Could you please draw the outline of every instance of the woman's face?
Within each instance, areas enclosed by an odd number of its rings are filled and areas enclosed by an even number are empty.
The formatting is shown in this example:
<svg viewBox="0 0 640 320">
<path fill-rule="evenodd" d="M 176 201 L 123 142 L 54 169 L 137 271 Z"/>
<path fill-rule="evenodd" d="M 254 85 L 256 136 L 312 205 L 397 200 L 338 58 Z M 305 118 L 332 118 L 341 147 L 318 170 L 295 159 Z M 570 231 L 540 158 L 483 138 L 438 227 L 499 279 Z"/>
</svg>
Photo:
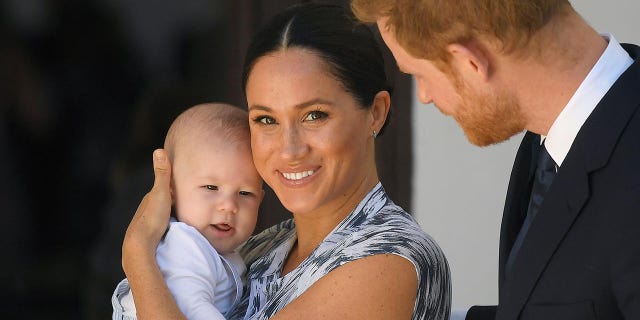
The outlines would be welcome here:
<svg viewBox="0 0 640 320">
<path fill-rule="evenodd" d="M 377 181 L 372 134 L 372 117 L 370 111 L 359 106 L 351 94 L 345 91 L 340 82 L 328 72 L 328 67 L 318 55 L 311 51 L 297 48 L 292 48 L 271 53 L 257 60 L 249 76 L 246 88 L 250 122 L 252 151 L 256 167 L 266 183 L 270 185 L 284 206 L 293 213 L 302 214 L 324 210 L 337 213 L 350 204 L 361 186 L 372 181 Z"/>
</svg>

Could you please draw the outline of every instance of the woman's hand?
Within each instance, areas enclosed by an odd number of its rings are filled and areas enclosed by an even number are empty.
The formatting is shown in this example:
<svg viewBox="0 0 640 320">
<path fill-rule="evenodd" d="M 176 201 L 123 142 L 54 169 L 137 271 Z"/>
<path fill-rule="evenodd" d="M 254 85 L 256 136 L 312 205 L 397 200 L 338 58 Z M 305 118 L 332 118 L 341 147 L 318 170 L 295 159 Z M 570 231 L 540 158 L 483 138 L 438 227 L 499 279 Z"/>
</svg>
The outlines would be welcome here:
<svg viewBox="0 0 640 320">
<path fill-rule="evenodd" d="M 123 244 L 123 268 L 127 271 L 126 264 L 130 253 L 134 257 L 142 253 L 154 253 L 168 225 L 172 202 L 171 197 L 170 185 L 171 167 L 165 150 L 161 149 L 156 149 L 153 155 L 153 164 L 155 176 L 154 184 L 150 192 L 144 196 L 126 232 Z"/>
<path fill-rule="evenodd" d="M 122 265 L 129 282 L 135 302 L 138 319 L 185 319 L 168 289 L 155 259 L 155 251 L 168 225 L 172 202 L 170 186 L 171 167 L 165 150 L 159 149 L 154 151 L 153 159 L 155 178 L 152 190 L 145 195 L 134 216 L 126 232 L 122 250 Z"/>
</svg>

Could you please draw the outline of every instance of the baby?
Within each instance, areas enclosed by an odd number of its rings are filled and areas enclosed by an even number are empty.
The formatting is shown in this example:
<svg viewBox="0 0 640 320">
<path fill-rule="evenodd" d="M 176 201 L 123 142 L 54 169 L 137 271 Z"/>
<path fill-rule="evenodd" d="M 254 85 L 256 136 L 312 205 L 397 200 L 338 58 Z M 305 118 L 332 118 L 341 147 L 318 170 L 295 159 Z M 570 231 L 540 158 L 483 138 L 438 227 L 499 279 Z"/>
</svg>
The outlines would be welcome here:
<svg viewBox="0 0 640 320">
<path fill-rule="evenodd" d="M 222 104 L 201 104 L 187 110 L 177 117 L 168 131 L 164 145 L 172 165 L 172 181 L 173 215 L 167 231 L 156 252 L 156 259 L 166 282 L 179 307 L 188 319 L 224 319 L 224 315 L 242 295 L 244 274 L 246 270 L 243 259 L 233 250 L 248 239 L 254 230 L 256 224 L 259 205 L 263 197 L 262 180 L 256 170 L 252 160 L 248 116 L 246 112 L 233 106 Z M 134 298 L 125 279 L 117 287 L 112 298 L 113 308 L 113 319 L 136 319 Z"/>
</svg>

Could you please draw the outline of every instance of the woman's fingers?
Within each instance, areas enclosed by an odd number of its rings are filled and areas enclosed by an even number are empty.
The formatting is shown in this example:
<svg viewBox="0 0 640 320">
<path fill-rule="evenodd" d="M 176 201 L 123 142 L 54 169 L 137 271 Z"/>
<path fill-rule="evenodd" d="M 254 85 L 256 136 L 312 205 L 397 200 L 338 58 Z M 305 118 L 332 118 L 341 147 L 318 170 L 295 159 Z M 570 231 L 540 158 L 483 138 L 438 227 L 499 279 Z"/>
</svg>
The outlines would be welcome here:
<svg viewBox="0 0 640 320">
<path fill-rule="evenodd" d="M 143 212 L 148 216 L 147 223 L 152 224 L 152 230 L 159 241 L 167 226 L 170 214 L 172 201 L 170 185 L 171 177 L 171 167 L 165 150 L 161 149 L 154 150 L 153 159 L 155 179 L 153 187 L 146 197 L 146 205 Z"/>
<path fill-rule="evenodd" d="M 122 250 L 122 265 L 132 290 L 135 296 L 135 303 L 138 314 L 150 319 L 185 319 L 179 309 L 165 283 L 155 258 L 156 249 L 168 225 L 172 202 L 170 185 L 171 177 L 171 166 L 165 150 L 159 149 L 154 151 L 153 160 L 155 178 L 153 187 L 143 198 L 127 230 Z"/>
<path fill-rule="evenodd" d="M 169 220 L 172 202 L 170 185 L 171 175 L 171 167 L 165 150 L 161 149 L 154 150 L 153 162 L 155 178 L 153 188 L 146 197 L 147 202 L 144 211 L 147 216 L 146 222 L 151 225 L 152 236 L 155 244 L 154 249 L 167 228 Z"/>
<path fill-rule="evenodd" d="M 161 149 L 156 149 L 153 155 L 153 161 L 155 177 L 154 184 L 150 192 L 145 195 L 140 204 L 127 230 L 123 246 L 123 255 L 125 250 L 131 250 L 139 253 L 138 250 L 142 250 L 154 252 L 168 225 L 172 202 L 170 184 L 171 176 L 171 167 L 165 150 Z"/>
<path fill-rule="evenodd" d="M 155 177 L 154 184 L 152 192 L 159 192 L 164 196 L 168 196 L 170 201 L 170 179 L 171 169 L 165 149 L 156 149 L 153 154 L 153 160 Z"/>
</svg>

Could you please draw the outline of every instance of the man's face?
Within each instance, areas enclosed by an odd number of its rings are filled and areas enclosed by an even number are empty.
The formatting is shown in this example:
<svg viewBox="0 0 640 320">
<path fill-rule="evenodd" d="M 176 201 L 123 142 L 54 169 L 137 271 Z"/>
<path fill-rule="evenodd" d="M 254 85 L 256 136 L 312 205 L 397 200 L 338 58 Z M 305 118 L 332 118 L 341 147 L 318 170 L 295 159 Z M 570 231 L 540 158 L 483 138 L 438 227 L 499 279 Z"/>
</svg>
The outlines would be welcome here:
<svg viewBox="0 0 640 320">
<path fill-rule="evenodd" d="M 377 23 L 384 41 L 392 53 L 401 71 L 415 76 L 417 86 L 416 93 L 420 101 L 425 104 L 432 103 L 444 114 L 452 116 L 458 123 L 471 143 L 480 146 L 484 146 L 501 142 L 505 140 L 524 129 L 525 121 L 515 95 L 504 88 L 493 88 L 489 91 L 472 87 L 463 81 L 459 75 L 459 71 L 452 66 L 450 72 L 446 73 L 440 69 L 432 61 L 411 56 L 398 42 L 391 29 L 386 26 L 386 19 L 380 19 Z"/>
<path fill-rule="evenodd" d="M 386 19 L 382 20 L 378 20 L 378 27 L 384 41 L 392 53 L 400 70 L 405 73 L 415 76 L 417 87 L 416 93 L 420 101 L 425 104 L 433 103 L 441 112 L 447 115 L 453 115 L 455 111 L 454 107 L 459 103 L 460 98 L 453 83 L 452 79 L 435 65 L 432 61 L 413 57 L 399 44 L 391 28 L 386 27 Z"/>
</svg>

